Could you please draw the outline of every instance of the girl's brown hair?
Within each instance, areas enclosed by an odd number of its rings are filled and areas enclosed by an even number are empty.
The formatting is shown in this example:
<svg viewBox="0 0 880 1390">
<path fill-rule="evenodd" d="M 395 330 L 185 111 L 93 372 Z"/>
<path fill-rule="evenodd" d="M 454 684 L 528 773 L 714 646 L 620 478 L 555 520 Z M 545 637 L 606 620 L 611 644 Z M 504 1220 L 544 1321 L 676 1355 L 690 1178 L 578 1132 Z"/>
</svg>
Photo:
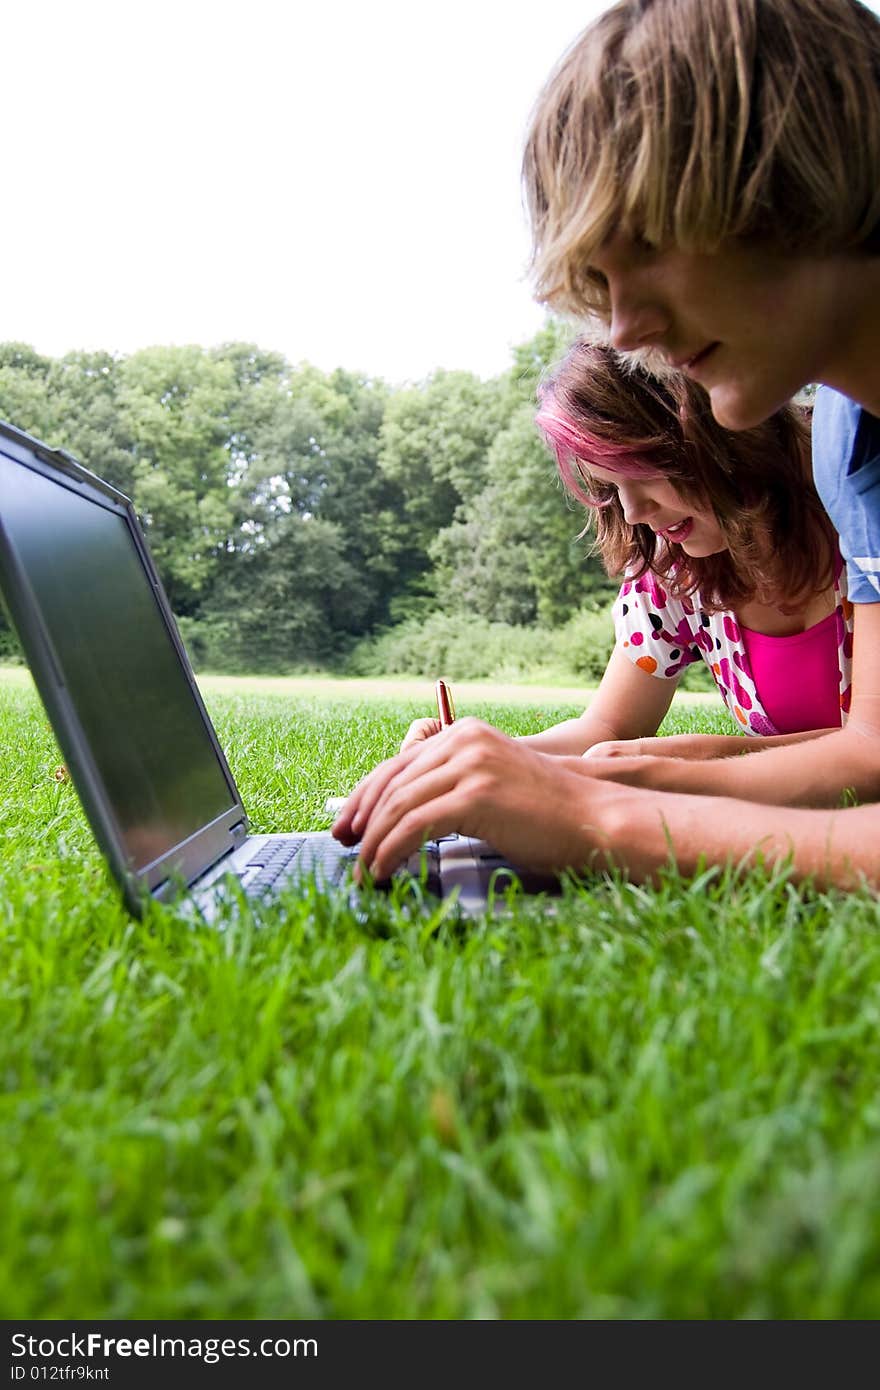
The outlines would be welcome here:
<svg viewBox="0 0 880 1390">
<path fill-rule="evenodd" d="M 660 381 L 606 346 L 579 339 L 541 387 L 537 423 L 555 455 L 565 489 L 588 508 L 587 529 L 595 517 L 598 547 L 608 573 L 638 576 L 651 569 L 676 595 L 689 595 L 697 589 L 706 610 L 724 610 L 752 600 L 796 602 L 821 591 L 831 582 L 837 559 L 837 539 L 811 481 L 809 465 L 809 424 L 806 410 L 791 404 L 754 429 L 726 431 L 714 419 L 707 394 L 682 375 Z M 651 527 L 626 523 L 615 487 L 590 477 L 590 465 L 629 474 L 662 474 L 685 500 L 714 511 L 730 549 L 695 559 L 673 543 L 660 542 Z"/>
<path fill-rule="evenodd" d="M 575 40 L 551 76 L 536 104 L 524 153 L 523 182 L 532 225 L 532 266 L 538 299 L 569 312 L 607 314 L 606 289 L 590 268 L 595 251 L 611 234 L 621 230 L 655 245 L 673 244 L 683 250 L 710 252 L 730 238 L 762 238 L 784 249 L 814 254 L 858 250 L 880 253 L 880 19 L 856 0 L 618 0 Z"/>
</svg>

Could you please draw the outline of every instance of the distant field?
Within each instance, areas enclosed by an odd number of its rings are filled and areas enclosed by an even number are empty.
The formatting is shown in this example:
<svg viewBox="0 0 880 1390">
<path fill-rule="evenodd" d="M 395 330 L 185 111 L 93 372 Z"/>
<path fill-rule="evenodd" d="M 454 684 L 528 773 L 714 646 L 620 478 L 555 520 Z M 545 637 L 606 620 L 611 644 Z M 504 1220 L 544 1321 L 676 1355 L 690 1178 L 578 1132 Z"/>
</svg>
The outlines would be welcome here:
<svg viewBox="0 0 880 1390">
<path fill-rule="evenodd" d="M 432 681 L 403 677 L 383 679 L 365 678 L 229 676 L 205 675 L 197 678 L 204 692 L 287 694 L 311 695 L 345 699 L 368 699 L 372 696 L 411 699 L 423 698 L 430 704 L 433 698 Z M 596 687 L 481 681 L 462 681 L 454 684 L 457 712 L 464 715 L 469 706 L 495 702 L 506 704 L 532 704 L 536 702 L 559 704 L 584 704 Z M 712 692 L 677 692 L 675 699 L 682 705 L 698 705 L 717 702 L 719 697 Z"/>
<path fill-rule="evenodd" d="M 382 699 L 425 700 L 429 707 L 433 700 L 433 682 L 409 677 L 390 677 L 386 679 L 319 676 L 236 676 L 203 674 L 196 677 L 204 694 L 260 694 L 284 696 L 311 696 L 345 700 L 368 700 L 372 697 Z M 596 688 L 589 686 L 463 681 L 454 684 L 457 712 L 462 715 L 471 707 L 488 703 L 570 705 L 585 704 Z M 674 703 L 681 706 L 696 706 L 719 703 L 715 692 L 692 692 L 678 691 Z M 0 680 L 22 685 L 32 684 L 26 667 L 0 667 Z"/>
</svg>

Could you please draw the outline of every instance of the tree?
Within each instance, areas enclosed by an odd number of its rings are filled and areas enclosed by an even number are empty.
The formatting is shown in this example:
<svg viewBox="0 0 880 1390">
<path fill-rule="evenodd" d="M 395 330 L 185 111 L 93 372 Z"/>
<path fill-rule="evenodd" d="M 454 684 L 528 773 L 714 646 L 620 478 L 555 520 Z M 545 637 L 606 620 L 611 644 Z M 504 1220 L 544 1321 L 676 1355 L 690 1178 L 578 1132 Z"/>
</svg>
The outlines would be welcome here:
<svg viewBox="0 0 880 1390">
<path fill-rule="evenodd" d="M 337 369 L 328 380 L 341 406 L 325 437 L 326 479 L 319 515 L 337 526 L 345 549 L 346 560 L 356 578 L 342 629 L 353 635 L 360 635 L 388 619 L 391 601 L 402 581 L 397 562 L 402 496 L 400 486 L 379 467 L 380 433 L 390 395 L 386 384 Z"/>
<path fill-rule="evenodd" d="M 388 394 L 385 385 L 339 371 L 326 375 L 306 363 L 292 370 L 285 362 L 280 369 L 262 373 L 249 395 L 247 424 L 235 429 L 235 480 L 231 495 L 235 516 L 235 534 L 230 551 L 245 556 L 286 544 L 290 528 L 281 524 L 288 517 L 329 522 L 344 554 L 349 587 L 347 603 L 334 611 L 339 632 L 358 636 L 387 615 L 389 595 L 398 579 L 385 540 L 399 509 L 399 490 L 380 472 L 377 462 L 379 431 Z M 224 583 L 228 589 L 235 566 L 224 561 Z"/>
<path fill-rule="evenodd" d="M 511 371 L 486 382 L 467 372 L 439 371 L 421 384 L 393 391 L 385 383 L 341 370 L 329 374 L 248 343 L 228 343 L 218 348 L 156 347 L 122 358 L 106 353 L 75 352 L 53 360 L 20 343 L 0 344 L 0 413 L 51 443 L 61 445 L 133 499 L 173 608 L 202 652 L 246 670 L 249 650 L 263 670 L 333 658 L 353 640 L 403 617 L 424 612 L 442 590 L 444 605 L 515 622 L 561 623 L 602 578 L 597 562 L 585 560 L 586 543 L 576 538 L 581 518 L 566 505 L 532 421 L 537 383 L 565 348 L 574 330 L 550 318 L 534 338 L 516 349 Z"/>
<path fill-rule="evenodd" d="M 53 367 L 52 359 L 43 357 L 27 344 L 12 342 L 0 344 L 0 416 L 9 423 L 48 442 L 58 431 L 58 412 L 54 409 L 49 383 Z"/>
<path fill-rule="evenodd" d="M 604 601 L 613 590 L 598 560 L 589 555 L 590 541 L 578 537 L 586 518 L 569 503 L 559 485 L 551 458 L 534 425 L 534 404 L 522 404 L 507 428 L 499 433 L 489 451 L 486 488 L 431 545 L 438 586 L 459 608 L 488 618 L 523 624 L 537 621 L 551 627 L 563 624 L 588 598 Z"/>
<path fill-rule="evenodd" d="M 338 528 L 331 522 L 293 512 L 273 517 L 262 544 L 236 556 L 233 564 L 227 564 L 201 608 L 201 617 L 191 641 L 195 653 L 205 664 L 244 671 L 283 671 L 326 662 L 338 654 L 350 596 L 356 584 L 356 575 L 346 558 L 344 540 Z"/>
<path fill-rule="evenodd" d="M 53 409 L 58 421 L 53 439 L 71 451 L 82 463 L 128 496 L 132 496 L 135 473 L 135 456 L 133 436 L 120 406 L 121 359 L 105 352 L 70 352 L 54 363 L 48 384 Z"/>
<path fill-rule="evenodd" d="M 507 374 L 508 387 L 516 396 L 519 402 L 536 402 L 540 383 L 550 368 L 562 358 L 576 335 L 576 327 L 567 321 L 549 315 L 544 324 L 531 339 L 514 348 L 514 364 Z"/>
<path fill-rule="evenodd" d="M 119 397 L 121 414 L 133 442 L 133 499 L 148 531 L 148 538 L 175 613 L 192 614 L 216 573 L 221 555 L 230 547 L 234 518 L 228 490 L 232 472 L 229 447 L 230 417 L 236 402 L 237 384 L 230 363 L 216 360 L 197 347 L 146 348 L 121 364 Z"/>
<path fill-rule="evenodd" d="M 402 514 L 395 547 L 397 567 L 404 581 L 404 591 L 410 595 L 431 594 L 430 546 L 438 531 L 453 524 L 460 507 L 476 498 L 485 484 L 488 453 L 493 438 L 506 419 L 511 405 L 505 385 L 497 380 L 483 382 L 468 372 L 440 372 L 420 386 L 396 392 L 389 400 L 382 427 L 379 463 L 386 476 L 397 484 L 402 496 Z"/>
</svg>

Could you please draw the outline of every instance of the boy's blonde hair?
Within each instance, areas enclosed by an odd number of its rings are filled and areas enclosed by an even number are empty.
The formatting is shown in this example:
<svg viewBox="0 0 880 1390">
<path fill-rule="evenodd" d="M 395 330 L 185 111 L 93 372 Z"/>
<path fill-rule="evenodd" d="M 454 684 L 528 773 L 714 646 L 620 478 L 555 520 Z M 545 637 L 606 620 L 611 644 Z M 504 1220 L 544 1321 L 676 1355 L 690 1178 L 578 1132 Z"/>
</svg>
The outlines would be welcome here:
<svg viewBox="0 0 880 1390">
<path fill-rule="evenodd" d="M 780 248 L 815 254 L 853 250 L 880 251 L 880 20 L 856 0 L 620 0 L 585 30 L 563 57 L 538 99 L 526 144 L 523 177 L 533 236 L 532 266 L 537 297 L 563 312 L 607 314 L 603 282 L 589 267 L 594 252 L 611 234 L 622 230 L 654 245 L 673 244 L 684 250 L 712 251 L 729 238 L 761 238 Z"/>
</svg>

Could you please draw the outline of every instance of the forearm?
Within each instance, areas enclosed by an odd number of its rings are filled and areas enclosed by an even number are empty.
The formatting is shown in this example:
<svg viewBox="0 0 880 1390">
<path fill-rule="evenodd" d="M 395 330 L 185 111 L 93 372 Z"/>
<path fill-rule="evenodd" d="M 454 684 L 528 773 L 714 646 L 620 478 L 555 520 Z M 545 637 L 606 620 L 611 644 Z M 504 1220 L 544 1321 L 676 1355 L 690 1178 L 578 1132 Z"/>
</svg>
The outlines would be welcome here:
<svg viewBox="0 0 880 1390">
<path fill-rule="evenodd" d="M 739 756 L 804 742 L 826 735 L 833 731 L 826 729 L 762 738 L 738 735 L 684 734 L 642 739 L 633 751 L 643 755 L 682 758 L 698 761 Z"/>
<path fill-rule="evenodd" d="M 875 889 L 880 885 L 880 859 L 875 848 L 880 840 L 880 806 L 830 810 L 790 809 L 744 801 L 669 793 L 658 793 L 608 784 L 604 799 L 591 790 L 586 802 L 590 822 L 584 825 L 585 840 L 592 846 L 591 865 L 597 869 L 612 863 L 640 881 L 652 881 L 659 870 L 673 862 L 684 875 L 691 875 L 707 864 L 738 865 L 789 863 L 796 880 L 812 879 L 818 887 L 854 888 L 865 882 Z"/>
<path fill-rule="evenodd" d="M 516 741 L 536 752 L 558 756 L 581 756 L 595 745 L 611 741 L 639 739 L 654 736 L 667 712 L 677 685 L 677 679 L 658 679 L 641 670 L 622 652 L 615 647 L 599 686 L 586 708 L 578 717 L 564 721 L 540 733 L 521 737 Z"/>
<path fill-rule="evenodd" d="M 584 715 L 561 722 L 536 734 L 519 736 L 517 741 L 539 752 L 555 755 L 580 756 L 595 744 L 618 736 L 611 725 L 606 721 L 592 717 L 587 710 Z"/>
<path fill-rule="evenodd" d="M 880 801 L 880 729 L 849 727 L 845 729 L 793 744 L 763 750 L 747 757 L 694 761 L 663 757 L 609 759 L 602 764 L 600 775 L 635 786 L 690 794 L 739 797 L 749 801 L 779 806 L 836 807 L 845 793 L 850 793 L 860 802 Z"/>
</svg>

